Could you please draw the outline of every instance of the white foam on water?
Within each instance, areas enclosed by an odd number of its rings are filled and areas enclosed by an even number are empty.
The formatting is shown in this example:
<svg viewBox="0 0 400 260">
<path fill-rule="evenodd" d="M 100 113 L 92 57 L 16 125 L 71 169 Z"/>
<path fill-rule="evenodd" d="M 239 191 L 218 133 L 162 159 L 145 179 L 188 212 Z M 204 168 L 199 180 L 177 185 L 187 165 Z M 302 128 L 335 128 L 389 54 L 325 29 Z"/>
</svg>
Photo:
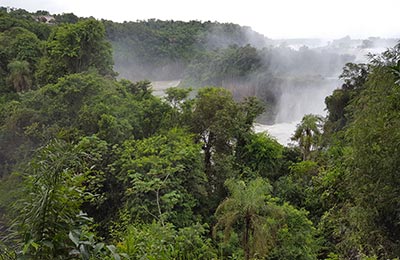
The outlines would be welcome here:
<svg viewBox="0 0 400 260">
<path fill-rule="evenodd" d="M 255 133 L 266 132 L 277 140 L 280 144 L 285 145 L 291 144 L 292 142 L 290 139 L 292 135 L 295 130 L 297 125 L 300 121 L 295 121 L 297 122 L 284 123 L 280 123 L 272 125 L 265 125 L 257 123 L 254 124 L 254 129 Z"/>
</svg>

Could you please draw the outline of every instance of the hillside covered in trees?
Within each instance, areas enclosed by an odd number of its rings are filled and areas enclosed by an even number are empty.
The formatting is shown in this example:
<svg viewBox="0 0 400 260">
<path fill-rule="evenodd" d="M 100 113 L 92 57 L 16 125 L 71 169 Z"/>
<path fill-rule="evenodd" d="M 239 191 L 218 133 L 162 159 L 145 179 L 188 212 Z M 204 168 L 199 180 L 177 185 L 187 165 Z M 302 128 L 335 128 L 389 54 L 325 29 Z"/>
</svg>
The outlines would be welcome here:
<svg viewBox="0 0 400 260">
<path fill-rule="evenodd" d="M 208 34 L 211 24 L 198 22 L 148 21 L 118 24 L 66 14 L 56 16 L 48 23 L 41 18 L 46 12 L 29 13 L 23 10 L 0 11 L 0 259 L 274 259 L 396 259 L 400 254 L 399 172 L 400 120 L 400 43 L 378 55 L 371 55 L 367 64 L 347 63 L 341 74 L 342 86 L 326 98 L 327 116 L 305 115 L 293 135 L 296 146 L 284 147 L 266 133 L 253 133 L 254 120 L 272 103 L 250 95 L 237 99 L 232 90 L 220 87 L 228 81 L 239 88 L 256 75 L 257 82 L 268 84 L 283 75 L 295 77 L 296 71 L 310 68 L 294 68 L 297 60 L 314 55 L 316 64 L 321 57 L 312 50 L 289 51 L 285 62 L 275 64 L 274 59 L 281 49 L 261 49 L 256 45 L 265 39 L 255 33 L 260 41 L 250 42 L 242 40 L 248 29 L 228 24 L 217 25 L 222 31 L 232 28 L 234 43 L 208 47 L 197 38 Z M 137 73 L 157 71 L 163 63 L 175 62 L 176 75 L 198 88 L 195 94 L 190 88 L 169 88 L 163 98 L 152 95 L 151 82 L 144 80 L 135 82 L 119 78 L 113 68 L 113 60 L 123 59 L 118 53 L 125 48 L 134 48 L 129 55 L 142 61 Z M 330 74 L 330 68 L 318 67 L 320 75 Z M 129 30 L 141 32 L 130 36 Z"/>
<path fill-rule="evenodd" d="M 327 79 L 337 78 L 343 65 L 354 60 L 356 56 L 339 52 L 337 46 L 345 47 L 344 43 L 340 45 L 333 43 L 331 48 L 311 49 L 304 46 L 297 50 L 277 41 L 273 41 L 247 27 L 243 27 L 235 24 L 193 21 L 189 22 L 170 21 L 153 20 L 118 23 L 103 20 L 106 30 L 106 37 L 112 43 L 115 69 L 119 74 L 119 78 L 124 78 L 134 81 L 145 80 L 180 80 L 180 87 L 221 86 L 231 91 L 235 100 L 240 100 L 249 96 L 256 96 L 263 102 L 268 104 L 268 108 L 262 118 L 262 122 L 273 123 L 278 109 L 277 107 L 281 96 L 295 86 L 297 90 L 310 87 L 321 88 L 330 83 Z"/>
</svg>

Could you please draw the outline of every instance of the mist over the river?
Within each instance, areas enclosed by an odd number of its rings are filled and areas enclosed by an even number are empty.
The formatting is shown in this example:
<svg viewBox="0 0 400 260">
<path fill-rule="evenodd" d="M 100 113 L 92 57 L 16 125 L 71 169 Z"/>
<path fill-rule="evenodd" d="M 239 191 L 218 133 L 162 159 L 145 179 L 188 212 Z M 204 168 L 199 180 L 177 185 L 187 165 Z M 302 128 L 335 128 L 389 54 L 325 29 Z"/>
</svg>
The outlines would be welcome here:
<svg viewBox="0 0 400 260">
<path fill-rule="evenodd" d="M 249 27 L 226 23 L 192 21 L 188 23 L 171 21 L 149 20 L 142 22 L 129 22 L 122 25 L 126 29 L 119 32 L 112 31 L 112 27 L 108 28 L 110 39 L 114 48 L 115 70 L 119 72 L 119 77 L 134 81 L 145 80 L 154 81 L 153 90 L 156 95 L 162 96 L 165 89 L 170 86 L 189 87 L 196 89 L 205 86 L 219 86 L 230 90 L 237 101 L 249 96 L 257 96 L 266 106 L 266 112 L 258 118 L 255 128 L 257 132 L 266 131 L 284 145 L 288 144 L 296 126 L 305 114 L 317 114 L 325 116 L 325 99 L 335 89 L 341 87 L 339 76 L 347 62 L 368 62 L 367 53 L 378 53 L 395 44 L 398 40 L 373 37 L 365 39 L 353 39 L 348 36 L 338 39 L 270 39 L 254 31 Z M 163 30 L 163 28 L 174 28 L 187 25 L 194 33 L 181 35 L 173 30 Z M 124 34 L 125 30 L 132 33 Z"/>
<path fill-rule="evenodd" d="M 350 59 L 343 63 L 341 67 L 337 66 L 331 67 L 330 73 L 325 74 L 321 81 L 316 84 L 309 84 L 299 85 L 294 82 L 288 82 L 284 87 L 280 88 L 280 93 L 277 103 L 275 117 L 273 123 L 257 122 L 254 127 L 256 132 L 262 132 L 266 131 L 277 139 L 281 144 L 286 145 L 291 143 L 290 139 L 302 117 L 307 114 L 316 114 L 326 116 L 325 105 L 325 98 L 331 94 L 336 88 L 340 88 L 342 83 L 339 78 L 342 68 L 346 62 L 364 63 L 368 61 L 368 55 L 381 53 L 398 41 L 395 39 L 383 39 L 372 37 L 362 40 L 352 40 L 349 36 L 344 38 L 328 42 L 327 41 L 325 46 L 321 45 L 322 40 L 307 40 L 303 43 L 308 43 L 313 50 L 323 52 L 332 52 L 342 54 Z M 301 40 L 288 40 L 291 45 L 286 42 L 279 43 L 299 51 L 307 45 L 299 47 Z M 302 60 L 304 67 L 310 61 L 306 60 Z M 327 58 L 326 67 L 332 66 Z"/>
</svg>

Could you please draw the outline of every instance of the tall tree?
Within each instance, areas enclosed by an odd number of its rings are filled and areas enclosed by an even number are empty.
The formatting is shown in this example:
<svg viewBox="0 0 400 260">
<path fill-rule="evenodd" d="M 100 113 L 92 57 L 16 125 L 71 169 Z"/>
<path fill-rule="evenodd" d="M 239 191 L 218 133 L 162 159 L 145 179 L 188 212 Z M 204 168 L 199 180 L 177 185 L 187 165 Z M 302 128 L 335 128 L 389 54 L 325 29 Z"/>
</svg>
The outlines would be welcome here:
<svg viewBox="0 0 400 260">
<path fill-rule="evenodd" d="M 245 259 L 302 259 L 307 260 L 316 259 L 316 252 L 318 248 L 315 238 L 315 230 L 312 225 L 311 221 L 307 219 L 307 213 L 303 210 L 298 210 L 286 203 L 281 204 L 269 195 L 271 191 L 271 187 L 264 179 L 258 178 L 246 183 L 239 180 L 229 179 L 226 183 L 229 190 L 230 194 L 219 206 L 216 211 L 217 223 L 214 229 L 214 236 L 219 229 L 223 229 L 225 237 L 225 242 L 235 232 L 241 233 L 241 241 Z"/>
<path fill-rule="evenodd" d="M 268 242 L 263 240 L 268 238 L 263 227 L 265 223 L 268 208 L 265 200 L 267 195 L 271 192 L 271 186 L 261 179 L 256 179 L 246 184 L 245 182 L 232 179 L 226 180 L 226 185 L 230 192 L 231 196 L 225 199 L 218 207 L 215 213 L 218 221 L 214 229 L 214 233 L 220 228 L 224 228 L 225 239 L 229 238 L 234 225 L 239 225 L 240 231 L 242 234 L 242 244 L 246 260 L 250 259 L 253 255 L 262 252 L 258 252 L 254 245 L 261 245 Z"/>
<path fill-rule="evenodd" d="M 193 112 L 192 117 L 191 130 L 198 135 L 198 138 L 204 152 L 204 164 L 209 183 L 208 191 L 212 199 L 208 200 L 211 211 L 212 213 L 226 194 L 226 190 L 224 186 L 225 179 L 235 177 L 239 174 L 240 168 L 235 166 L 235 159 L 241 159 L 245 150 L 244 148 L 250 140 L 250 136 L 252 132 L 252 125 L 255 119 L 263 110 L 262 104 L 255 98 L 249 98 L 240 103 L 235 102 L 230 91 L 222 88 L 211 87 L 207 87 L 199 90 L 196 98 L 193 103 Z"/>
<path fill-rule="evenodd" d="M 235 138 L 235 134 L 239 127 L 239 110 L 238 106 L 233 99 L 231 93 L 223 88 L 207 87 L 199 90 L 197 97 L 194 103 L 194 109 L 192 119 L 192 131 L 198 135 L 198 138 L 204 152 L 204 164 L 209 183 L 208 189 L 209 193 L 212 198 L 209 202 L 213 204 L 210 208 L 212 212 L 225 195 L 224 183 L 228 176 L 233 173 L 232 163 L 234 147 L 236 142 Z"/>
</svg>

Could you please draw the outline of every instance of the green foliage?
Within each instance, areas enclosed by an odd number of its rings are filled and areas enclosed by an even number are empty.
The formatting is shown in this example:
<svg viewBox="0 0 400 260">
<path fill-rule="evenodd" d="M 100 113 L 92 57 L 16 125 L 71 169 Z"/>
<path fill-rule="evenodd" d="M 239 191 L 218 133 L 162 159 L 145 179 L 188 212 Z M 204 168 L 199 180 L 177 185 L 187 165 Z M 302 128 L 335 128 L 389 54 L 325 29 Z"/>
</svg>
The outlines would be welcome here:
<svg viewBox="0 0 400 260">
<path fill-rule="evenodd" d="M 334 116 L 328 119 L 334 124 L 337 118 L 344 118 L 335 116 L 336 111 L 345 116 L 344 127 L 336 128 L 336 134 L 330 137 L 330 143 L 333 147 L 328 150 L 329 159 L 328 170 L 323 172 L 320 182 L 324 205 L 328 207 L 321 219 L 320 226 L 327 238 L 328 244 L 332 251 L 338 254 L 340 258 L 352 258 L 360 256 L 364 258 L 373 257 L 380 259 L 392 258 L 398 255 L 399 249 L 397 241 L 398 233 L 398 200 L 396 176 L 398 167 L 397 149 L 399 137 L 395 129 L 398 125 L 398 86 L 396 82 L 396 74 L 392 67 L 397 65 L 399 44 L 381 55 L 373 56 L 369 64 L 351 65 L 344 69 L 345 83 L 342 91 L 347 100 L 343 103 L 340 96 L 332 96 L 333 103 L 329 110 Z M 335 100 L 341 102 L 341 108 L 336 110 Z"/>
<path fill-rule="evenodd" d="M 297 126 L 294 134 L 291 139 L 294 141 L 297 141 L 303 155 L 303 160 L 310 160 L 312 157 L 312 153 L 317 150 L 321 142 L 322 126 L 322 120 L 323 120 L 320 116 L 316 115 L 308 114 L 303 117 L 301 122 Z"/>
<path fill-rule="evenodd" d="M 400 90 L 394 78 L 386 68 L 377 68 L 369 75 L 366 88 L 352 104 L 354 111 L 354 119 L 349 128 L 347 134 L 350 139 L 352 161 L 350 163 L 350 170 L 348 178 L 352 180 L 348 185 L 355 200 L 357 211 L 368 217 L 361 218 L 357 213 L 353 219 L 361 235 L 375 233 L 362 242 L 366 247 L 364 253 L 372 252 L 379 255 L 395 256 L 400 249 L 395 242 L 400 233 L 400 227 L 397 223 L 399 203 L 397 189 L 397 176 L 399 165 L 397 145 L 400 139 L 397 129 L 400 125 L 399 110 Z M 379 245 L 383 245 L 383 249 L 379 250 Z"/>
<path fill-rule="evenodd" d="M 63 24 L 61 23 L 73 24 L 77 23 L 79 21 L 79 17 L 78 17 L 72 13 L 61 13 L 63 14 L 56 15 L 54 16 L 56 23 Z"/>
<path fill-rule="evenodd" d="M 213 88 L 203 88 L 199 91 L 194 105 L 193 120 L 193 131 L 199 134 L 201 139 L 204 144 L 204 148 L 207 161 L 205 165 L 209 166 L 211 162 L 211 151 L 214 150 L 218 153 L 223 152 L 228 153 L 231 146 L 230 142 L 234 136 L 235 131 L 238 127 L 238 115 L 239 109 L 232 97 L 230 92 L 221 88 Z"/>
<path fill-rule="evenodd" d="M 53 138 L 58 137 L 67 140 L 78 140 L 80 136 L 88 136 L 96 134 L 110 144 L 121 143 L 126 139 L 133 136 L 141 138 L 150 136 L 168 124 L 164 123 L 165 116 L 172 108 L 161 100 L 149 94 L 143 96 L 139 93 L 134 95 L 129 93 L 125 86 L 109 79 L 104 78 L 94 73 L 84 73 L 80 74 L 73 74 L 59 79 L 57 83 L 48 85 L 35 91 L 31 91 L 19 96 L 20 101 L 9 102 L 0 108 L 2 126 L 0 132 L 3 136 L 0 140 L 0 153 L 5 158 L 3 163 L 10 163 L 16 160 L 23 160 L 16 154 L 23 155 L 18 149 L 24 147 L 31 150 Z"/>
<path fill-rule="evenodd" d="M 15 252 L 14 252 L 2 243 L 0 241 L 0 259 L 3 260 L 12 260 L 16 259 L 16 257 Z"/>
<path fill-rule="evenodd" d="M 132 225 L 127 227 L 126 231 L 121 238 L 122 241 L 118 243 L 117 247 L 119 251 L 124 253 L 132 259 L 183 259 L 194 259 L 198 260 L 203 259 L 215 259 L 216 255 L 215 250 L 212 246 L 211 239 L 205 237 L 207 231 L 206 227 L 199 224 L 189 227 L 181 228 L 177 230 L 170 224 L 164 225 L 154 222 L 150 224 Z"/>
<path fill-rule="evenodd" d="M 114 159 L 113 147 L 109 145 L 106 141 L 102 140 L 96 136 L 90 136 L 86 137 L 82 137 L 76 145 L 76 149 L 84 152 L 84 162 L 91 165 L 90 170 L 87 171 L 84 183 L 85 191 L 93 195 L 81 205 L 81 210 L 93 218 L 93 222 L 96 223 L 95 228 L 99 235 L 105 236 L 107 234 L 111 219 L 115 217 L 117 209 L 121 206 L 119 201 L 120 197 L 118 196 L 120 187 L 116 180 L 115 176 L 111 174 L 109 165 Z"/>
<path fill-rule="evenodd" d="M 165 91 L 166 95 L 164 98 L 166 102 L 170 105 L 172 109 L 167 113 L 166 113 L 164 122 L 167 126 L 176 127 L 190 127 L 191 122 L 192 118 L 192 113 L 194 101 L 193 99 L 189 99 L 189 93 L 193 90 L 190 88 L 185 89 L 181 88 L 169 88 Z"/>
<path fill-rule="evenodd" d="M 316 183 L 319 173 L 319 167 L 317 163 L 312 161 L 302 161 L 297 163 L 293 163 L 289 168 L 290 171 L 288 175 L 281 176 L 275 184 L 275 195 L 280 198 L 290 203 L 298 208 L 304 208 L 311 213 L 310 216 L 311 220 L 317 221 L 323 212 L 321 208 L 320 194 L 316 192 Z"/>
<path fill-rule="evenodd" d="M 14 35 L 13 39 L 10 43 L 9 50 L 10 56 L 18 60 L 24 60 L 28 62 L 34 68 L 38 60 L 42 54 L 42 42 L 38 39 L 36 35 L 31 32 L 25 30 L 21 30 L 18 34 Z M 12 31 L 17 29 L 13 29 Z"/>
<path fill-rule="evenodd" d="M 340 77 L 345 84 L 326 99 L 328 114 L 325 122 L 318 116 L 306 115 L 293 135 L 298 147 L 283 147 L 267 135 L 252 132 L 254 120 L 264 111 L 264 106 L 253 94 L 266 101 L 269 114 L 263 118 L 272 118 L 278 95 L 286 84 L 313 86 L 319 84 L 349 57 L 302 48 L 296 51 L 284 46 L 257 50 L 266 40 L 247 28 L 232 24 L 149 20 L 119 24 L 113 22 L 79 18 L 72 14 L 55 15 L 56 22 L 50 25 L 40 22 L 40 16 L 50 14 L 44 10 L 33 14 L 23 10 L 7 11 L 0 9 L 0 259 L 244 259 L 388 259 L 400 255 L 399 187 L 398 174 L 399 164 L 400 44 L 379 55 L 371 55 L 369 64 L 346 64 Z M 113 44 L 115 57 L 123 74 L 142 78 L 183 79 L 182 85 L 217 84 L 225 88 L 208 87 L 198 90 L 196 97 L 189 98 L 190 89 L 170 88 L 163 98 L 152 96 L 151 81 L 114 80 L 110 45 L 105 40 L 106 34 Z M 258 40 L 249 42 L 247 35 L 252 33 Z M 333 44 L 348 44 L 348 38 Z"/>
<path fill-rule="evenodd" d="M 208 87 L 200 89 L 194 102 L 193 106 L 194 108 L 192 116 L 191 129 L 196 134 L 204 152 L 204 160 L 205 172 L 209 181 L 208 192 L 212 199 L 208 201 L 208 208 L 213 212 L 221 200 L 225 197 L 226 191 L 223 186 L 226 179 L 230 177 L 234 177 L 238 175 L 238 171 L 234 166 L 235 152 L 239 146 L 243 146 L 244 138 L 251 130 L 249 126 L 250 109 L 246 111 L 246 106 L 242 106 L 234 101 L 230 92 L 222 88 Z"/>
<path fill-rule="evenodd" d="M 267 217 L 267 227 L 270 238 L 271 237 L 275 240 L 271 249 L 266 259 L 317 259 L 317 252 L 319 248 L 318 240 L 316 238 L 316 233 L 311 221 L 307 218 L 308 212 L 304 210 L 299 210 L 292 206 L 286 203 L 282 205 L 277 205 L 272 203 L 270 210 L 272 214 Z"/>
<path fill-rule="evenodd" d="M 75 229 L 69 232 L 68 237 L 73 242 L 74 246 L 69 252 L 69 257 L 73 259 L 80 259 L 84 260 L 95 259 L 112 259 L 116 260 L 121 259 L 121 256 L 125 256 L 127 259 L 127 256 L 123 254 L 118 254 L 115 245 L 106 245 L 105 243 L 96 241 L 93 233 L 85 229 L 86 227 L 85 225 L 82 229 Z M 91 219 L 86 219 L 89 221 Z"/>
<path fill-rule="evenodd" d="M 183 84 L 186 85 L 202 86 L 207 85 L 211 85 L 222 86 L 224 81 L 238 79 L 250 75 L 262 66 L 262 57 L 260 52 L 255 48 L 249 45 L 241 47 L 236 45 L 228 48 L 211 52 L 207 55 L 201 56 L 190 64 L 186 73 L 186 78 Z"/>
<path fill-rule="evenodd" d="M 148 219 L 148 221 L 155 220 L 159 221 L 163 226 L 166 221 L 173 223 L 178 226 L 185 226 L 191 223 L 196 217 L 192 211 L 194 207 L 198 206 L 199 200 L 204 194 L 204 187 L 205 177 L 201 166 L 202 159 L 199 146 L 193 143 L 193 136 L 190 135 L 179 129 L 173 129 L 164 135 L 156 135 L 147 139 L 139 140 L 129 140 L 124 143 L 114 167 L 117 169 L 119 177 L 125 185 L 124 199 L 132 220 Z"/>
<path fill-rule="evenodd" d="M 361 64 L 347 63 L 343 70 L 343 71 L 340 77 L 344 82 L 341 89 L 334 90 L 333 94 L 325 98 L 325 102 L 327 107 L 328 113 L 327 121 L 324 126 L 324 131 L 328 132 L 325 136 L 325 138 L 330 135 L 338 132 L 343 129 L 346 125 L 348 121 L 352 117 L 352 113 L 351 109 L 346 108 L 350 103 L 350 101 L 356 97 L 364 87 L 370 69 L 368 64 Z"/>
<path fill-rule="evenodd" d="M 258 134 L 250 135 L 250 140 L 248 140 L 243 150 L 242 159 L 243 163 L 249 166 L 252 172 L 256 173 L 258 176 L 267 177 L 273 179 L 277 174 L 280 167 L 281 160 L 282 156 L 283 148 L 276 140 L 263 133 Z"/>
<path fill-rule="evenodd" d="M 12 87 L 8 89 L 3 88 L 1 92 L 17 92 L 29 90 L 34 84 L 34 78 L 33 76 L 36 70 L 38 60 L 42 54 L 42 43 L 35 34 L 25 29 L 18 27 L 11 27 L 10 29 L 0 33 L 0 46 L 2 50 L 0 52 L 1 59 L 0 66 L 0 86 L 4 84 Z"/>
<path fill-rule="evenodd" d="M 46 40 L 50 33 L 51 29 L 48 25 L 42 24 L 36 21 L 31 14 L 26 11 L 21 9 L 18 9 L 8 13 L 4 9 L 0 13 L 0 32 L 6 31 L 14 27 L 19 27 L 23 28 L 32 32 L 41 40 Z"/>
<path fill-rule="evenodd" d="M 261 239 L 265 238 L 267 234 L 263 228 L 263 217 L 265 217 L 267 210 L 267 206 L 265 202 L 266 197 L 270 192 L 271 186 L 261 179 L 255 179 L 247 184 L 242 181 L 239 181 L 232 179 L 225 181 L 231 195 L 231 196 L 223 201 L 218 207 L 215 214 L 218 221 L 214 229 L 214 233 L 216 233 L 220 227 L 224 230 L 225 242 L 229 239 L 234 225 L 238 224 L 240 228 L 239 232 L 243 235 L 242 244 L 245 255 L 245 259 L 249 259 L 255 255 L 264 256 L 267 242 Z M 265 244 L 260 248 L 256 247 Z"/>
<path fill-rule="evenodd" d="M 185 89 L 174 87 L 170 87 L 172 88 L 169 88 L 165 91 L 166 95 L 165 99 L 172 107 L 176 109 L 181 110 L 183 109 L 182 104 L 185 99 L 187 99 L 189 94 L 192 90 L 191 88 Z"/>
<path fill-rule="evenodd" d="M 68 234 L 71 229 L 79 223 L 81 215 L 79 215 L 80 207 L 84 200 L 90 198 L 92 194 L 86 193 L 83 184 L 86 172 L 90 169 L 82 161 L 80 152 L 76 150 L 70 145 L 60 141 L 55 141 L 44 147 L 38 152 L 36 157 L 30 163 L 30 167 L 28 171 L 25 175 L 24 188 L 24 197 L 16 205 L 16 209 L 17 217 L 15 223 L 17 230 L 21 240 L 18 245 L 20 245 L 22 255 L 36 258 L 47 259 L 53 259 L 68 255 L 68 251 L 69 241 Z"/>
<path fill-rule="evenodd" d="M 133 94 L 137 97 L 141 99 L 144 99 L 152 97 L 151 96 L 151 82 L 147 80 L 141 81 L 135 82 L 137 83 L 133 83 L 127 80 L 123 79 L 122 78 L 121 82 L 127 89 L 129 92 Z"/>
<path fill-rule="evenodd" d="M 188 107 L 192 107 L 193 113 L 182 113 L 184 117 L 189 114 L 191 131 L 195 133 L 198 141 L 202 146 L 204 153 L 204 165 L 209 184 L 207 187 L 208 193 L 211 199 L 207 201 L 205 206 L 210 212 L 205 215 L 212 213 L 226 194 L 224 183 L 226 179 L 239 176 L 244 167 L 240 166 L 241 161 L 246 145 L 250 138 L 252 131 L 252 126 L 255 119 L 263 109 L 262 105 L 255 99 L 249 98 L 240 103 L 234 101 L 230 92 L 222 88 L 210 87 L 206 87 L 199 90 L 197 95 L 193 102 L 188 102 Z"/>
<path fill-rule="evenodd" d="M 97 242 L 98 239 L 92 231 L 93 220 L 81 211 L 85 204 L 91 203 L 94 205 L 99 204 L 98 200 L 101 195 L 101 190 L 104 180 L 101 172 L 97 169 L 100 158 L 93 148 L 88 150 L 88 141 L 93 139 L 85 138 L 77 146 L 56 139 L 37 151 L 35 156 L 30 162 L 29 167 L 23 174 L 22 191 L 17 195 L 21 198 L 15 203 L 13 210 L 14 219 L 12 228 L 13 232 L 6 237 L 6 242 L 11 244 L 20 259 L 65 259 L 69 257 L 73 259 L 91 259 L 96 258 L 109 259 L 112 254 L 115 260 L 119 256 L 111 251 L 110 246 Z M 101 150 L 101 143 L 91 144 Z"/>
<path fill-rule="evenodd" d="M 48 40 L 46 46 L 46 55 L 42 58 L 37 75 L 38 80 L 41 84 L 54 83 L 58 78 L 68 74 L 79 73 L 91 69 L 95 69 L 100 75 L 114 75 L 112 68 L 113 63 L 112 60 L 111 47 L 109 43 L 105 41 L 105 29 L 101 23 L 93 19 L 87 19 L 74 24 L 66 24 L 55 28 Z"/>
<path fill-rule="evenodd" d="M 224 229 L 225 239 L 227 242 L 232 233 L 236 232 L 241 235 L 245 259 L 316 259 L 316 251 L 318 248 L 315 238 L 315 231 L 310 220 L 307 219 L 307 213 L 296 209 L 288 204 L 279 205 L 276 200 L 270 197 L 271 187 L 268 183 L 259 178 L 246 183 L 239 180 L 230 179 L 226 183 L 231 195 L 221 203 L 216 212 L 218 222 L 214 229 L 214 233 L 220 228 Z"/>
<path fill-rule="evenodd" d="M 11 86 L 12 85 L 16 92 L 20 92 L 29 90 L 32 86 L 32 79 L 31 73 L 29 67 L 29 63 L 25 61 L 18 61 L 16 60 L 9 63 L 8 68 L 10 72 L 10 74 L 7 79 L 7 80 Z"/>
<path fill-rule="evenodd" d="M 253 43 L 259 46 L 265 42 L 264 37 L 248 28 L 233 24 L 221 24 L 214 22 L 207 22 L 191 21 L 187 22 L 177 21 L 165 21 L 150 19 L 151 20 L 131 22 L 117 23 L 109 21 L 103 21 L 107 32 L 107 38 L 112 42 L 116 67 L 123 77 L 133 80 L 144 79 L 162 80 L 182 78 L 185 73 L 185 68 L 189 63 L 196 64 L 195 59 L 207 56 L 210 50 L 222 48 L 226 48 L 231 45 L 244 46 L 249 43 Z M 253 64 L 247 63 L 244 58 L 240 66 L 248 68 L 253 66 Z M 251 33 L 252 37 L 248 37 Z M 208 84 L 204 81 L 204 85 Z"/>
<path fill-rule="evenodd" d="M 325 98 L 325 102 L 327 109 L 329 113 L 326 124 L 324 126 L 324 130 L 331 132 L 336 132 L 342 129 L 346 124 L 347 120 L 345 111 L 345 107 L 349 104 L 350 98 L 349 92 L 343 89 L 337 89 L 333 91 L 333 94 Z"/>
</svg>

